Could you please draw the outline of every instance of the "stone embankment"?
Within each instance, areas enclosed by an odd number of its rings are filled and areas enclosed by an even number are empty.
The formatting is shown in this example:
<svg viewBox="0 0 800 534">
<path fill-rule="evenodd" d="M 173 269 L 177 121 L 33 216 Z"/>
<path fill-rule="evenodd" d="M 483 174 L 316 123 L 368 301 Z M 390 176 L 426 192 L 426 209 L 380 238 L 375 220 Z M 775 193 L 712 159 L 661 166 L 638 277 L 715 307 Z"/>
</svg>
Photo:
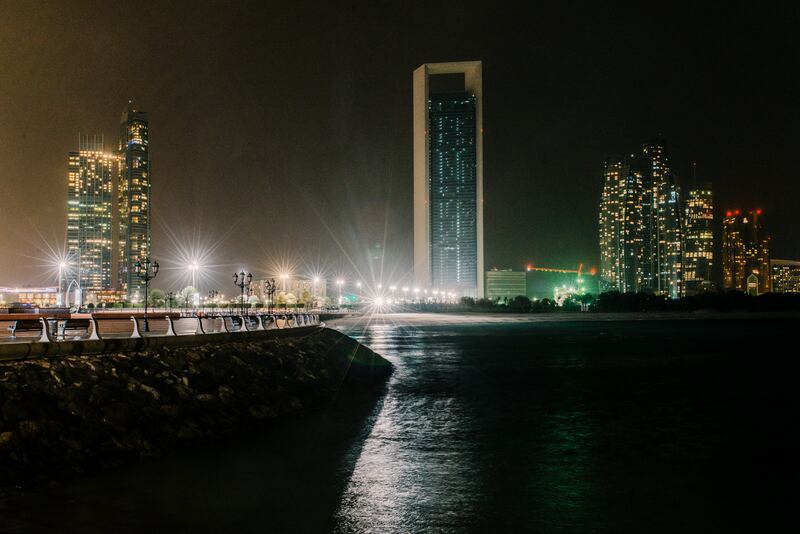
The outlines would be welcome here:
<svg viewBox="0 0 800 534">
<path fill-rule="evenodd" d="M 35 485 L 81 472 L 94 466 L 107 464 L 244 429 L 263 422 L 320 405 L 345 390 L 382 383 L 391 371 L 391 363 L 352 339 L 331 329 L 313 328 L 282 336 L 248 336 L 247 340 L 206 343 L 194 346 L 163 346 L 143 352 L 65 356 L 0 363 L 0 487 Z"/>
</svg>

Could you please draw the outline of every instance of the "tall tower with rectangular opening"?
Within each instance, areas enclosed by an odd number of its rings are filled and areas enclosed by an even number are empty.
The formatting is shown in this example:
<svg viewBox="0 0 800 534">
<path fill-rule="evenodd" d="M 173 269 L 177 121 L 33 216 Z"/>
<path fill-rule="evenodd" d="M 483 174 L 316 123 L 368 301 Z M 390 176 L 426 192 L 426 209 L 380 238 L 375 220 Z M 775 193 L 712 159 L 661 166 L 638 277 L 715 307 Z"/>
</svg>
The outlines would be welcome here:
<svg viewBox="0 0 800 534">
<path fill-rule="evenodd" d="M 414 268 L 416 285 L 421 288 L 452 292 L 460 296 L 484 297 L 483 222 L 483 160 L 482 65 L 480 61 L 423 64 L 413 72 L 414 188 Z"/>
</svg>

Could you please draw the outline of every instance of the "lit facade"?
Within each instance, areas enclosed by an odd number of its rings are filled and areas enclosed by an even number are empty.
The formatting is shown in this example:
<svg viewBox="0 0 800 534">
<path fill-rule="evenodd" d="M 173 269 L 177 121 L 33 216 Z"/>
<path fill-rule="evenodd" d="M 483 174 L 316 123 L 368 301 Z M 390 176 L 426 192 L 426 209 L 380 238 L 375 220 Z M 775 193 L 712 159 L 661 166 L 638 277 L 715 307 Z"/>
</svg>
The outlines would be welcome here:
<svg viewBox="0 0 800 534">
<path fill-rule="evenodd" d="M 510 300 L 518 296 L 525 296 L 527 292 L 526 281 L 526 272 L 522 271 L 504 270 L 499 270 L 495 268 L 485 272 L 485 294 L 487 299 L 494 300 L 505 299 Z"/>
<path fill-rule="evenodd" d="M 604 169 L 604 179 L 599 216 L 599 238 L 601 258 L 600 279 L 600 291 L 638 292 L 643 282 L 643 245 L 642 236 L 643 214 L 642 207 L 644 195 L 642 175 L 631 159 L 625 160 L 607 160 Z"/>
<path fill-rule="evenodd" d="M 600 291 L 647 292 L 679 298 L 684 292 L 684 244 L 683 207 L 680 189 L 670 169 L 665 143 L 661 140 L 643 146 L 641 154 L 606 162 L 600 212 L 600 240 L 601 258 Z"/>
<path fill-rule="evenodd" d="M 435 288 L 463 295 L 480 297 L 484 295 L 483 256 L 483 209 L 482 68 L 481 61 L 425 64 L 414 71 L 414 267 L 416 285 L 422 288 Z M 431 77 L 442 76 L 464 76 L 457 90 L 438 91 L 431 83 Z"/>
<path fill-rule="evenodd" d="M 640 161 L 643 183 L 642 212 L 642 290 L 678 299 L 683 293 L 683 248 L 682 207 L 681 192 L 671 171 L 665 142 L 659 138 L 655 143 L 644 144 Z"/>
<path fill-rule="evenodd" d="M 770 259 L 772 283 L 772 291 L 775 293 L 800 293 L 800 261 L 788 260 Z"/>
<path fill-rule="evenodd" d="M 144 294 L 144 283 L 135 275 L 135 266 L 136 262 L 150 256 L 151 246 L 151 164 L 149 154 L 149 130 L 147 116 L 145 112 L 135 110 L 131 102 L 122 115 L 118 150 L 117 154 L 119 162 L 118 189 L 118 234 L 117 238 L 118 256 L 118 288 L 130 297 L 137 293 Z"/>
<path fill-rule="evenodd" d="M 713 191 L 711 183 L 702 183 L 688 191 L 685 205 L 684 260 L 685 270 L 684 274 L 685 288 L 687 294 L 695 294 L 711 288 L 714 260 L 714 216 Z"/>
<path fill-rule="evenodd" d="M 746 213 L 736 210 L 727 212 L 723 222 L 723 256 L 722 260 L 723 270 L 723 285 L 724 289 L 741 291 L 753 295 L 763 294 L 771 291 L 771 273 L 769 249 L 770 239 L 761 221 L 762 210 L 756 210 Z"/>
<path fill-rule="evenodd" d="M 0 287 L 0 304 L 7 305 L 12 303 L 27 304 L 36 307 L 52 307 L 56 306 L 59 293 L 59 287 Z"/>
<path fill-rule="evenodd" d="M 67 233 L 68 268 L 65 273 L 64 289 L 79 289 L 89 295 L 110 289 L 112 285 L 113 223 L 113 176 L 116 164 L 113 155 L 104 153 L 103 135 L 79 135 L 78 151 L 70 152 L 68 158 Z"/>
</svg>

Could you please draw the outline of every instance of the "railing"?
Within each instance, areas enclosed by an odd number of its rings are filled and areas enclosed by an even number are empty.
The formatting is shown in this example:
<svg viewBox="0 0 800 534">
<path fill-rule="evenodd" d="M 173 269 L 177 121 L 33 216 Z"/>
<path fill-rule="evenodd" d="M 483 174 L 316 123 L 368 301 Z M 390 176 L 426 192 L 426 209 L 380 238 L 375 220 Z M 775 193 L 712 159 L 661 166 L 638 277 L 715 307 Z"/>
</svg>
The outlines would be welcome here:
<svg viewBox="0 0 800 534">
<path fill-rule="evenodd" d="M 274 313 L 267 314 L 224 315 L 220 314 L 173 317 L 169 315 L 148 317 L 145 322 L 144 316 L 99 314 L 73 319 L 61 317 L 42 317 L 20 320 L 4 320 L 0 317 L 0 322 L 10 324 L 4 331 L 12 333 L 9 337 L 0 338 L 5 340 L 41 343 L 56 343 L 64 341 L 166 337 L 280 330 L 320 325 L 319 314 L 296 314 Z"/>
</svg>

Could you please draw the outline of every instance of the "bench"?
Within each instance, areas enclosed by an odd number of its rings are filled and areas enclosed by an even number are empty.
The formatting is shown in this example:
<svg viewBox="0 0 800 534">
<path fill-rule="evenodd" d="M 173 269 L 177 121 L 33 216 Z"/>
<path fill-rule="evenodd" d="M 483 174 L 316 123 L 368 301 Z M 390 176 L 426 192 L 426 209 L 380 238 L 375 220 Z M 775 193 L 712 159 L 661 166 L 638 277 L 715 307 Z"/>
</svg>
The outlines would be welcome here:
<svg viewBox="0 0 800 534">
<path fill-rule="evenodd" d="M 67 332 L 80 334 L 75 337 L 76 338 L 88 337 L 91 324 L 90 319 L 66 319 L 58 321 L 57 337 L 60 341 L 66 339 Z"/>
<path fill-rule="evenodd" d="M 16 334 L 23 332 L 36 332 L 42 335 L 42 322 L 38 319 L 18 319 L 20 320 L 15 320 L 7 327 L 11 334 L 10 339 L 16 339 Z M 54 320 L 49 320 L 48 322 L 52 328 Z"/>
</svg>

